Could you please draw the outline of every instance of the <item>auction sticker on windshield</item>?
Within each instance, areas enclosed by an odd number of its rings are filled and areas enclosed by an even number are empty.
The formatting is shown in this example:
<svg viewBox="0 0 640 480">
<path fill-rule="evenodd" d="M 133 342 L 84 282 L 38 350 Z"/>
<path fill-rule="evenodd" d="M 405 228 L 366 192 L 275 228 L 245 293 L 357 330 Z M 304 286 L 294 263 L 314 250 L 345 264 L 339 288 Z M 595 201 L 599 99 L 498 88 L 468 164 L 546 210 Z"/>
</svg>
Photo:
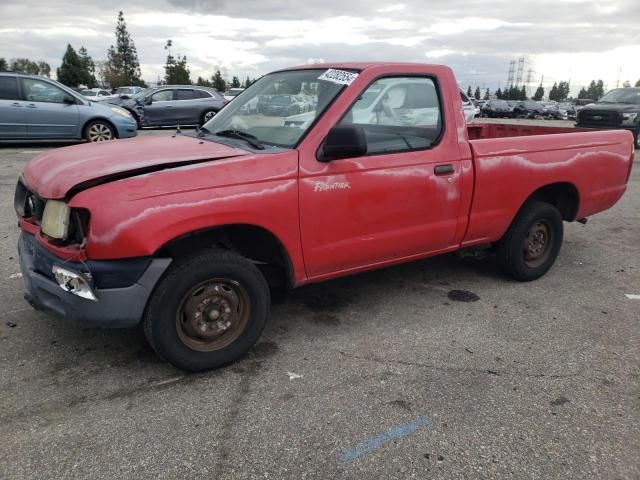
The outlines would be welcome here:
<svg viewBox="0 0 640 480">
<path fill-rule="evenodd" d="M 349 85 L 358 77 L 357 73 L 333 69 L 329 69 L 321 75 L 317 80 L 323 80 L 328 81 L 339 84 Z"/>
</svg>

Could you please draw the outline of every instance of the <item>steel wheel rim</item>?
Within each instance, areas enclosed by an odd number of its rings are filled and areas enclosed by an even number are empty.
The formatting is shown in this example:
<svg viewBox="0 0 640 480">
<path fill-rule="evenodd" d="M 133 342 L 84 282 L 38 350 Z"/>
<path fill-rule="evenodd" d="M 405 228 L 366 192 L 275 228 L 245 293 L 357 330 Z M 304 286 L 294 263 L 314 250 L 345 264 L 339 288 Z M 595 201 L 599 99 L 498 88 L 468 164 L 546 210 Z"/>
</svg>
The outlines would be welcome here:
<svg viewBox="0 0 640 480">
<path fill-rule="evenodd" d="M 249 296 L 245 288 L 235 281 L 230 279 L 216 278 L 202 282 L 189 290 L 183 297 L 176 313 L 176 329 L 179 338 L 185 346 L 197 351 L 208 352 L 219 350 L 226 347 L 238 338 L 247 325 L 250 315 L 250 305 Z"/>
<path fill-rule="evenodd" d="M 107 141 L 113 139 L 113 134 L 111 130 L 107 125 L 101 123 L 97 123 L 90 126 L 88 132 L 89 139 L 93 142 Z"/>
<path fill-rule="evenodd" d="M 523 249 L 525 264 L 531 268 L 536 268 L 543 264 L 549 257 L 554 240 L 553 231 L 549 223 L 546 220 L 537 221 L 529 228 L 523 244 Z"/>
<path fill-rule="evenodd" d="M 205 123 L 215 116 L 215 112 L 213 111 L 209 111 L 205 113 L 204 118 Z"/>
</svg>

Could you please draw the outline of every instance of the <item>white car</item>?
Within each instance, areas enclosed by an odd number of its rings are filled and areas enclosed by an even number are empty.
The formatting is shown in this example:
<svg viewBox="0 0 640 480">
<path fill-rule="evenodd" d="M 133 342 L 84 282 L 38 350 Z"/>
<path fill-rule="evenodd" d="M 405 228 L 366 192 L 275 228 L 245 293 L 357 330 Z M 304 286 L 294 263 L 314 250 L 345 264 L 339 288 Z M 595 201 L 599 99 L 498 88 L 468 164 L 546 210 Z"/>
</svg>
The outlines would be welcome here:
<svg viewBox="0 0 640 480">
<path fill-rule="evenodd" d="M 103 101 L 108 99 L 113 98 L 112 93 L 107 90 L 99 88 L 93 88 L 91 89 L 85 89 L 80 91 L 80 94 L 84 96 L 87 99 L 93 101 Z"/>
<path fill-rule="evenodd" d="M 223 95 L 223 96 L 226 100 L 230 101 L 232 100 L 244 90 L 244 88 L 230 88 L 230 89 L 226 91 Z"/>
<path fill-rule="evenodd" d="M 461 89 L 460 94 L 466 121 L 468 123 L 472 121 L 476 116 L 480 115 L 480 108 L 475 105 Z"/>
</svg>

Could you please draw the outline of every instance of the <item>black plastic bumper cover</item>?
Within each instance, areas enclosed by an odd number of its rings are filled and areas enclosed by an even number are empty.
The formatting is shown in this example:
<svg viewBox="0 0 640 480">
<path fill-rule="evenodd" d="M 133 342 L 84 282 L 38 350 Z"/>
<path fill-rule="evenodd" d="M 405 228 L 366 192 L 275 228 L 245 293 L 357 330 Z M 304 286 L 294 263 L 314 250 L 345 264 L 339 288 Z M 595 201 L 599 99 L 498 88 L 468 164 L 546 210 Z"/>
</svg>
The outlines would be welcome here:
<svg viewBox="0 0 640 480">
<path fill-rule="evenodd" d="M 81 274 L 93 270 L 88 262 L 83 265 L 59 260 L 38 243 L 33 235 L 22 231 L 18 245 L 21 269 L 26 290 L 25 299 L 35 308 L 73 322 L 88 326 L 107 327 L 127 327 L 136 325 L 142 318 L 146 304 L 155 285 L 171 262 L 171 258 L 150 258 L 142 262 L 138 259 L 97 262 L 101 269 L 97 276 L 110 277 L 111 282 L 101 282 L 113 285 L 113 278 L 124 277 L 130 279 L 132 271 L 142 270 L 135 280 L 130 285 L 117 288 L 100 288 L 93 280 L 89 280 L 98 299 L 97 303 L 65 291 L 52 279 L 51 268 L 54 263 Z"/>
</svg>

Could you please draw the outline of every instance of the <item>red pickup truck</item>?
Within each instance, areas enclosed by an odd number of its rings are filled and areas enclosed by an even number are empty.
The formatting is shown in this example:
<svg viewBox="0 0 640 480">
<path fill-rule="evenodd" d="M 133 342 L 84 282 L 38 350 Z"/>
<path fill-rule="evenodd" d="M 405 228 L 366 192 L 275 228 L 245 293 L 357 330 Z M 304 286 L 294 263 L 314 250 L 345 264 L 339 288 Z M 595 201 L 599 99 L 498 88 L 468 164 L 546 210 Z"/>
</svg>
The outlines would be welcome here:
<svg viewBox="0 0 640 480">
<path fill-rule="evenodd" d="M 26 167 L 16 188 L 15 205 L 22 231 L 19 243 L 20 260 L 28 299 L 33 306 L 86 324 L 105 326 L 132 326 L 142 322 L 148 340 L 160 356 L 184 370 L 201 371 L 232 362 L 246 353 L 260 336 L 270 311 L 270 292 L 462 249 L 493 248 L 504 271 L 516 280 L 529 281 L 540 277 L 554 264 L 563 240 L 563 221 L 580 221 L 615 204 L 625 192 L 633 161 L 633 137 L 629 131 L 592 131 L 519 125 L 465 124 L 457 83 L 449 67 L 428 65 L 351 63 L 303 66 L 271 73 L 243 92 L 197 132 L 152 136 L 57 149 L 36 156 Z"/>
</svg>

